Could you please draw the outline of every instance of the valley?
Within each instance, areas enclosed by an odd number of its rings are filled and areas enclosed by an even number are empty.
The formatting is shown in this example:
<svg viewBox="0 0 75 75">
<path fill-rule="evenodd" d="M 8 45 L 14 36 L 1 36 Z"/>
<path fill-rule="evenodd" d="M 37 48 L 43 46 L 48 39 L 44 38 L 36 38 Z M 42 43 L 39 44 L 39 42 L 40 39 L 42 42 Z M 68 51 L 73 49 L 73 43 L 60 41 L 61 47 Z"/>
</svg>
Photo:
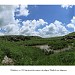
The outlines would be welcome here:
<svg viewBox="0 0 75 75">
<path fill-rule="evenodd" d="M 36 36 L 28 36 L 16 35 L 12 35 L 0 36 L 0 65 L 75 65 L 75 32 L 69 34 L 68 35 L 56 37 L 44 38 Z"/>
</svg>

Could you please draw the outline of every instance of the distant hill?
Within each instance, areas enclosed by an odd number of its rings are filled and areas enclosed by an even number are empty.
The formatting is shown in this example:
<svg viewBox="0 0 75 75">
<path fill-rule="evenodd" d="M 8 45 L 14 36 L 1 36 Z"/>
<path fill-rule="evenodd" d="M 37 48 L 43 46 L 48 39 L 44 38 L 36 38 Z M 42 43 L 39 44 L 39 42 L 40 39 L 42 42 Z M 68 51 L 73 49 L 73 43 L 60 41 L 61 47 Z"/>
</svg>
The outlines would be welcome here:
<svg viewBox="0 0 75 75">
<path fill-rule="evenodd" d="M 17 35 L 6 35 L 4 36 L 0 36 L 1 39 L 11 41 L 22 41 L 34 39 L 38 39 L 42 37 L 36 36 L 29 36 Z"/>
<path fill-rule="evenodd" d="M 75 32 L 73 32 L 66 35 L 67 36 L 75 36 Z"/>
<path fill-rule="evenodd" d="M 71 32 L 73 33 L 70 33 L 64 36 L 65 41 L 67 39 L 75 39 L 75 32 Z"/>
<path fill-rule="evenodd" d="M 29 36 L 17 35 L 8 35 L 0 36 L 0 39 L 10 41 L 16 41 L 14 42 L 19 41 L 32 40 L 35 39 L 33 40 L 38 39 L 53 39 L 57 40 L 62 39 L 62 40 L 71 39 L 75 39 L 75 32 L 71 32 L 73 33 L 70 33 L 64 36 L 54 37 L 47 38 L 43 38 L 39 36 Z"/>
</svg>

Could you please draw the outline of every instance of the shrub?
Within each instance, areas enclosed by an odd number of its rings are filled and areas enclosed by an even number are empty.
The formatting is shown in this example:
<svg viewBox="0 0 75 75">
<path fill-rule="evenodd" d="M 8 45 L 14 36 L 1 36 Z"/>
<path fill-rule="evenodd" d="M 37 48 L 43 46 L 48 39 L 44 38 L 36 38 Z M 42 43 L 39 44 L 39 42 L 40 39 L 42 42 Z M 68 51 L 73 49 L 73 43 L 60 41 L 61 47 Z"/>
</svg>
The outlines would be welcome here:
<svg viewBox="0 0 75 75">
<path fill-rule="evenodd" d="M 45 53 L 45 55 L 55 54 L 54 53 L 54 51 L 47 51 L 47 49 L 44 53 Z"/>
<path fill-rule="evenodd" d="M 68 53 L 70 54 L 60 54 L 59 58 L 59 62 L 65 65 L 73 65 L 75 60 L 74 55 L 73 53 Z"/>
<path fill-rule="evenodd" d="M 55 41 L 57 42 L 52 42 L 48 45 L 52 46 L 49 48 L 56 50 L 61 49 L 67 47 L 68 47 L 68 46 L 67 42 L 63 41 Z"/>
<path fill-rule="evenodd" d="M 4 55 L 8 55 L 6 56 L 11 57 L 11 54 L 9 49 L 4 47 L 3 48 L 2 46 L 1 51 L 3 51 Z"/>
</svg>

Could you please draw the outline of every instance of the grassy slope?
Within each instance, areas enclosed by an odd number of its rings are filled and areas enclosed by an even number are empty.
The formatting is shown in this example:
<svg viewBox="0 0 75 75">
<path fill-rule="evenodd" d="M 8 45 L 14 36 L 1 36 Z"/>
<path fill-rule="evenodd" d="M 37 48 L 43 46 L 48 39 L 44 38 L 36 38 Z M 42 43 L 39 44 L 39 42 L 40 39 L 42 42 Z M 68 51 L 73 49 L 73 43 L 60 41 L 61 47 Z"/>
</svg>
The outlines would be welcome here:
<svg viewBox="0 0 75 75">
<path fill-rule="evenodd" d="M 10 38 L 11 36 L 3 36 L 1 37 L 0 38 L 0 65 L 2 65 L 1 62 L 3 59 L 5 55 L 6 55 L 14 60 L 16 66 L 17 65 L 75 65 L 75 41 L 74 39 L 68 40 L 64 41 L 66 40 L 60 40 L 64 37 L 45 38 L 47 39 L 39 37 L 29 37 L 27 36 L 26 38 L 22 36 L 12 36 L 14 38 Z M 35 45 L 42 45 L 40 44 L 45 44 L 50 45 L 52 49 L 56 50 L 61 49 L 65 47 L 71 46 L 72 47 L 71 50 L 63 52 L 51 54 L 49 55 L 45 55 L 43 51 L 41 49 L 33 47 Z M 20 41 L 20 39 L 18 40 L 12 39 L 15 38 L 19 39 L 16 37 L 22 38 Z"/>
</svg>

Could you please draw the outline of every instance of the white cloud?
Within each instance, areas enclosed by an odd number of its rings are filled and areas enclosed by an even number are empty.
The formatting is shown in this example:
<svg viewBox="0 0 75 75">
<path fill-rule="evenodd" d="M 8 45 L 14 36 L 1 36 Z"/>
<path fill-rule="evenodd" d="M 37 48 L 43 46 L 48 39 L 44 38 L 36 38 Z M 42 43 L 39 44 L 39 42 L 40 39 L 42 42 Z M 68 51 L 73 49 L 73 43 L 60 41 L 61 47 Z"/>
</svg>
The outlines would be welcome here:
<svg viewBox="0 0 75 75">
<path fill-rule="evenodd" d="M 74 28 L 75 27 L 73 23 L 72 25 L 71 23 L 66 26 L 69 28 Z"/>
<path fill-rule="evenodd" d="M 35 36 L 48 37 L 59 36 L 60 34 L 60 36 L 64 35 L 68 33 L 68 31 L 62 23 L 63 22 L 60 22 L 56 20 L 55 21 L 54 23 L 51 23 L 48 25 L 49 24 L 42 19 L 38 19 L 40 20 L 31 20 L 23 21 L 23 26 L 21 27 L 18 26 L 20 25 L 16 23 L 14 24 L 10 24 L 2 27 L 6 32 L 3 34 L 8 35 L 6 34 L 10 35 L 14 34 L 12 35 L 22 35 Z M 46 25 L 41 29 L 39 29 L 38 26 L 43 26 L 41 25 Z M 35 30 L 38 28 L 38 31 Z"/>
<path fill-rule="evenodd" d="M 6 31 L 3 33 L 6 35 L 29 35 L 38 36 L 39 34 L 36 30 L 36 28 L 42 25 L 47 24 L 47 22 L 46 22 L 42 19 L 38 19 L 40 20 L 29 20 L 21 22 L 23 23 L 23 26 L 22 27 L 18 27 L 21 25 L 18 24 L 18 20 L 15 20 L 15 22 L 11 24 L 11 23 L 7 25 L 3 26 L 2 25 L 2 30 Z"/>
<path fill-rule="evenodd" d="M 0 26 L 9 24 L 10 23 L 14 23 L 14 9 L 15 7 L 11 5 L 0 5 Z"/>
<path fill-rule="evenodd" d="M 4 32 L 3 33 L 1 29 L 5 30 L 3 29 L 4 27 L 5 26 L 10 24 L 10 27 L 12 23 L 15 23 L 14 14 L 15 6 L 9 5 L 0 5 L 0 35 L 5 35 Z M 8 29 L 8 31 L 9 31 L 9 30 Z"/>
<path fill-rule="evenodd" d="M 49 24 L 42 19 L 39 19 L 39 21 L 37 21 L 39 25 L 42 24 L 40 25 Z"/>
<path fill-rule="evenodd" d="M 62 8 L 67 8 L 65 9 L 71 8 L 74 6 L 72 5 L 61 5 Z"/>
<path fill-rule="evenodd" d="M 15 10 L 17 11 L 15 12 L 19 12 L 19 13 L 15 15 L 18 16 L 28 16 L 29 14 L 29 10 L 27 8 L 29 7 L 26 5 L 20 5 L 15 8 L 20 8 Z"/>
<path fill-rule="evenodd" d="M 15 20 L 14 15 L 14 13 L 16 9 L 18 10 L 17 11 L 19 10 L 17 8 L 19 7 L 18 5 L 12 6 L 14 5 L 0 5 L 0 29 L 1 27 L 3 31 L 4 31 L 6 32 L 1 32 L 0 30 L 0 35 L 5 34 L 3 35 L 9 34 L 7 35 L 12 35 L 19 34 L 20 30 L 19 32 L 19 25 L 18 24 L 19 20 Z M 18 15 L 23 15 L 27 16 L 29 14 L 29 10 L 27 10 L 28 6 L 26 6 L 20 5 L 20 9 L 19 12 L 21 13 Z"/>
<path fill-rule="evenodd" d="M 60 36 L 64 35 L 68 33 L 68 31 L 65 27 L 65 26 L 62 25 L 62 23 L 56 20 L 55 22 L 45 26 L 43 29 L 38 29 L 39 31 L 40 36 L 47 37 Z"/>
<path fill-rule="evenodd" d="M 3 33 L 6 35 L 19 35 L 19 24 L 15 23 L 13 24 L 9 24 L 2 27 L 2 28 L 5 32 Z"/>
<path fill-rule="evenodd" d="M 70 28 L 74 29 L 75 32 L 75 16 L 73 16 L 72 20 L 71 18 L 71 23 L 68 24 L 67 27 Z"/>
<path fill-rule="evenodd" d="M 52 23 L 49 24 L 42 19 L 37 20 L 33 19 L 35 20 L 29 20 L 21 22 L 24 24 L 20 27 L 19 26 L 21 25 L 18 24 L 19 20 L 15 20 L 14 18 L 14 14 L 13 14 L 16 8 L 16 6 L 9 6 L 5 5 L 7 6 L 0 6 L 0 18 L 1 24 L 0 28 L 6 32 L 0 32 L 1 35 L 26 35 L 33 36 L 31 35 L 35 36 L 48 37 L 57 36 L 61 35 L 59 36 L 64 35 L 68 33 L 68 31 L 62 23 L 62 22 L 56 20 L 54 21 L 56 22 Z M 21 12 L 17 15 L 19 16 L 23 15 L 24 16 L 28 16 L 29 15 L 29 11 L 28 8 L 27 10 L 28 6 L 22 6 L 21 4 L 20 9 L 21 10 L 17 9 L 17 11 Z M 74 23 L 74 19 L 75 19 L 74 17 L 73 20 L 70 21 L 73 23 Z M 42 28 L 40 30 L 40 27 L 44 27 Z"/>
<path fill-rule="evenodd" d="M 30 35 L 35 35 L 39 33 L 37 31 L 36 33 L 36 28 L 42 25 L 47 24 L 47 22 L 46 22 L 42 19 L 38 19 L 40 20 L 28 20 L 23 22 L 23 25 L 20 29 L 20 34 L 29 34 L 30 32 Z"/>
<path fill-rule="evenodd" d="M 73 16 L 72 20 L 71 18 L 71 23 L 75 24 L 75 16 Z"/>
</svg>

